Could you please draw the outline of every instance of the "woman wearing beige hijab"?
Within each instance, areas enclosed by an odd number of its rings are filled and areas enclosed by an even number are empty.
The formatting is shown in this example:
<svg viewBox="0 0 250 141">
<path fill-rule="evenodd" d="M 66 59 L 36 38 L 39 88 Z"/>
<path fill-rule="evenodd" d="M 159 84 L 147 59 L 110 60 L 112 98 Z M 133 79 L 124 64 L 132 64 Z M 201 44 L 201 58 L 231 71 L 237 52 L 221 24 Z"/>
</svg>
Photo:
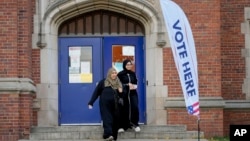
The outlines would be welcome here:
<svg viewBox="0 0 250 141">
<path fill-rule="evenodd" d="M 103 121 L 103 125 L 104 131 L 103 137 L 106 141 L 110 141 L 118 139 L 117 138 L 119 111 L 118 109 L 117 96 L 122 94 L 122 85 L 118 77 L 117 76 L 117 72 L 114 68 L 110 68 L 108 71 L 107 77 L 99 82 L 93 93 L 93 94 L 88 104 L 90 110 L 91 108 L 92 110 L 94 102 L 100 96 L 99 104 L 101 117 Z"/>
</svg>

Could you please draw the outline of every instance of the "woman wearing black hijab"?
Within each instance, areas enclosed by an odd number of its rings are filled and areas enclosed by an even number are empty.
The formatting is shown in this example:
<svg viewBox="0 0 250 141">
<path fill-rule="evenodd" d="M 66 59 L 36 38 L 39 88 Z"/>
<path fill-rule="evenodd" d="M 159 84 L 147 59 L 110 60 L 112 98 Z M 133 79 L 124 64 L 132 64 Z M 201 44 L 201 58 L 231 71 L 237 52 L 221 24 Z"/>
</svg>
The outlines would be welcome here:
<svg viewBox="0 0 250 141">
<path fill-rule="evenodd" d="M 91 98 L 88 104 L 89 109 L 92 109 L 94 103 L 98 97 L 100 97 L 99 104 L 101 116 L 103 123 L 104 132 L 103 137 L 106 141 L 112 141 L 117 139 L 118 126 L 119 114 L 118 104 L 116 98 L 118 95 L 122 94 L 122 84 L 117 76 L 117 72 L 114 68 L 110 68 L 108 72 L 107 77 L 99 82 L 95 89 Z"/>
<path fill-rule="evenodd" d="M 129 128 L 134 128 L 135 132 L 140 132 L 140 128 L 138 123 L 139 121 L 139 114 L 138 99 L 138 95 L 136 90 L 137 88 L 137 79 L 136 75 L 134 71 L 132 71 L 132 65 L 133 65 L 131 60 L 124 60 L 123 63 L 123 70 L 117 74 L 120 80 L 123 85 L 123 97 L 124 105 L 121 107 L 120 112 L 121 117 L 120 122 L 120 127 L 118 131 L 119 132 L 123 132 Z"/>
</svg>

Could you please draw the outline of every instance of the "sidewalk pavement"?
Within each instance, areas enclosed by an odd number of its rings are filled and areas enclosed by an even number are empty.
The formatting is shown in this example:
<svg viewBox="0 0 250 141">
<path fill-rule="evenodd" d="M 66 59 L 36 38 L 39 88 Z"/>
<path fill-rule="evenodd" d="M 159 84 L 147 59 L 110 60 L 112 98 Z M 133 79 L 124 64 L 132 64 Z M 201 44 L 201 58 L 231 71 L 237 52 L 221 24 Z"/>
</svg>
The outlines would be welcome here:
<svg viewBox="0 0 250 141">
<path fill-rule="evenodd" d="M 196 139 L 119 139 L 118 137 L 117 141 L 209 141 L 206 139 L 198 139 L 200 140 Z M 102 140 L 82 140 L 85 141 L 104 141 Z"/>
<path fill-rule="evenodd" d="M 199 140 L 197 139 L 117 139 L 117 141 L 197 141 Z M 204 139 L 200 139 L 199 141 L 209 141 L 205 139 Z"/>
<path fill-rule="evenodd" d="M 117 139 L 117 141 L 209 141 L 205 139 L 199 139 L 201 140 L 195 139 Z M 95 140 L 93 139 L 84 139 L 82 140 L 59 140 L 62 141 L 105 141 L 102 139 Z M 18 140 L 21 141 L 60 141 L 58 140 Z"/>
</svg>

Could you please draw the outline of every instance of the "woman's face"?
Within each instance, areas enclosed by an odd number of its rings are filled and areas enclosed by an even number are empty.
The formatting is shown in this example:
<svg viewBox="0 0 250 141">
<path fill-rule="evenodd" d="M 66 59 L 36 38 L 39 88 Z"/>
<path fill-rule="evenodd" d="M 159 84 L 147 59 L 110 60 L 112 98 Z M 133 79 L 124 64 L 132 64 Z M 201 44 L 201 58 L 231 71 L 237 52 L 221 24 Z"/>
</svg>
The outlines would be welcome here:
<svg viewBox="0 0 250 141">
<path fill-rule="evenodd" d="M 116 79 L 117 75 L 117 71 L 112 71 L 111 75 L 111 79 L 114 79 L 112 80 Z"/>
<path fill-rule="evenodd" d="M 132 63 L 130 62 L 129 61 L 126 65 L 126 69 L 128 70 L 132 70 Z"/>
</svg>

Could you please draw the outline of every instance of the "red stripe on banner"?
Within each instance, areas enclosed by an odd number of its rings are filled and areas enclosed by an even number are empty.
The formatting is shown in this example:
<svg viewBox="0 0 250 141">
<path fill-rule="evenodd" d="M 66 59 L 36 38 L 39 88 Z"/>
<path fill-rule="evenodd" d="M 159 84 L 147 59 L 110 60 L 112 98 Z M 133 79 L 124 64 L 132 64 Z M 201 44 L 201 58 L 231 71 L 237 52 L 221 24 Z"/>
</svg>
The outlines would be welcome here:
<svg viewBox="0 0 250 141">
<path fill-rule="evenodd" d="M 197 102 L 193 104 L 193 110 L 194 108 L 193 112 L 193 115 L 199 115 L 199 102 Z"/>
<path fill-rule="evenodd" d="M 193 104 L 194 108 L 196 106 L 199 106 L 199 102 L 197 102 Z"/>
</svg>

